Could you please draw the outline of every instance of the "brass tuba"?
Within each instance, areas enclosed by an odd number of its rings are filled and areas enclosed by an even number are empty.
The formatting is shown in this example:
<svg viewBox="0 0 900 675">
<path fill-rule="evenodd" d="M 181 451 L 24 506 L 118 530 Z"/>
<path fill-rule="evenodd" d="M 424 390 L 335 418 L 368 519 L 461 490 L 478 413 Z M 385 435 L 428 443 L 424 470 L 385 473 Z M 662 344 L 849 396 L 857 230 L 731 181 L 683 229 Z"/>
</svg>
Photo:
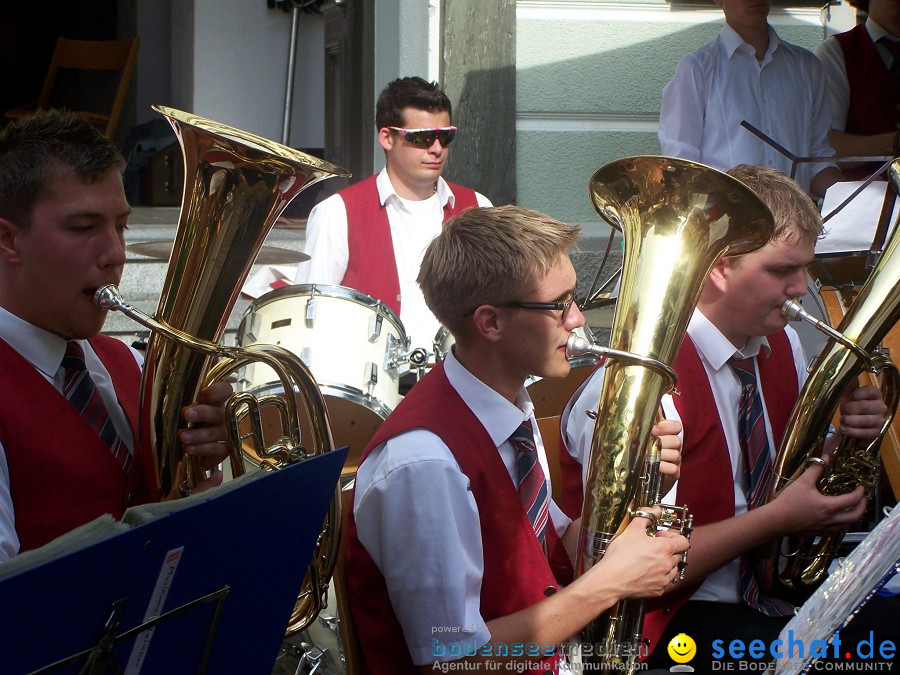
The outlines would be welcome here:
<svg viewBox="0 0 900 675">
<path fill-rule="evenodd" d="M 830 337 L 814 365 L 794 407 L 774 463 L 774 475 L 767 497 L 769 502 L 812 463 L 825 464 L 825 470 L 818 484 L 820 492 L 827 495 L 846 494 L 862 484 L 870 497 L 878 475 L 878 448 L 893 419 L 900 394 L 900 374 L 889 355 L 878 352 L 876 348 L 900 317 L 900 235 L 895 226 L 876 264 L 838 327 L 834 330 L 806 313 L 795 303 L 788 300 L 783 311 L 788 316 L 805 320 L 824 332 Z M 823 581 L 844 534 L 832 534 L 827 536 L 778 538 L 764 550 L 761 563 L 764 573 L 757 576 L 771 582 L 761 584 L 765 594 L 799 604 Z M 826 464 L 822 458 L 825 434 L 846 389 L 863 371 L 881 374 L 882 395 L 889 409 L 889 415 L 877 438 L 867 443 L 843 437 Z M 900 159 L 895 159 L 890 168 L 890 178 L 895 190 L 900 190 Z"/>
<path fill-rule="evenodd" d="M 644 156 L 621 159 L 599 169 L 590 180 L 591 199 L 600 216 L 623 234 L 625 249 L 620 289 L 612 327 L 610 349 L 595 352 L 608 354 L 588 463 L 584 504 L 575 573 L 580 576 L 603 558 L 609 544 L 638 513 L 637 507 L 659 504 L 659 481 L 648 459 L 659 462 L 658 443 L 651 443 L 651 432 L 663 394 L 675 387 L 676 377 L 672 367 L 703 284 L 717 260 L 724 255 L 739 255 L 758 249 L 770 239 L 774 226 L 770 211 L 755 194 L 741 182 L 712 168 L 680 159 Z M 626 598 L 587 626 L 582 637 L 581 659 L 605 669 L 634 673 L 642 649 L 643 600 Z M 666 511 L 660 524 L 652 521 L 647 535 L 655 535 L 659 526 L 673 527 L 689 534 L 690 516 L 683 509 Z"/>
<path fill-rule="evenodd" d="M 99 289 L 94 299 L 100 308 L 121 311 L 151 329 L 141 387 L 141 435 L 155 457 L 161 496 L 177 490 L 177 465 L 183 461 L 191 488 L 206 476 L 200 461 L 185 455 L 176 434 L 184 425 L 180 410 L 195 401 L 201 388 L 255 359 L 274 367 L 288 393 L 297 390 L 305 405 L 312 429 L 312 443 L 305 449 L 300 446 L 299 417 L 294 396 L 253 401 L 245 393 L 234 396 L 226 408 L 237 416 L 257 416 L 260 405 L 277 405 L 286 430 L 283 438 L 267 449 L 261 435 L 254 438 L 264 469 L 334 449 L 323 398 L 312 375 L 300 359 L 282 349 L 266 345 L 244 350 L 219 346 L 229 316 L 259 250 L 281 212 L 301 190 L 329 177 L 349 175 L 346 171 L 314 157 L 226 125 L 166 107 L 154 106 L 171 124 L 183 150 L 185 169 L 184 198 L 168 270 L 154 320 L 128 305 L 113 286 Z M 336 493 L 287 633 L 301 632 L 320 612 L 337 554 L 340 499 Z M 239 420 L 233 419 L 230 444 L 233 474 L 243 474 Z"/>
</svg>

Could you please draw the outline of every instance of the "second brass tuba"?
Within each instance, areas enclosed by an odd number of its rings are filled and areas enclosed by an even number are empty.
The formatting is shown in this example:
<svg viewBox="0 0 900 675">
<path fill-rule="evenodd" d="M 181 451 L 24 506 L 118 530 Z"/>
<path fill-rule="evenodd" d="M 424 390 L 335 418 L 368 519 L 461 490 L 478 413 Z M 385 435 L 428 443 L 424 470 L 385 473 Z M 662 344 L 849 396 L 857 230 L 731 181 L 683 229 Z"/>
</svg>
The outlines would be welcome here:
<svg viewBox="0 0 900 675">
<path fill-rule="evenodd" d="M 774 477 L 767 496 L 769 502 L 812 463 L 823 463 L 824 436 L 849 384 L 865 371 L 881 374 L 882 396 L 889 409 L 888 417 L 877 438 L 868 444 L 844 437 L 832 453 L 818 484 L 820 492 L 827 495 L 846 494 L 862 484 L 870 497 L 878 476 L 878 448 L 893 419 L 900 396 L 900 374 L 889 355 L 877 352 L 878 345 L 900 318 L 900 233 L 895 225 L 878 260 L 837 329 L 833 330 L 807 314 L 796 303 L 786 302 L 784 314 L 810 322 L 830 337 L 811 370 L 790 417 L 774 463 Z M 756 576 L 769 582 L 760 584 L 767 595 L 800 605 L 824 579 L 844 534 L 817 537 L 781 537 L 764 550 L 760 563 L 763 573 Z M 900 190 L 900 159 L 895 159 L 890 168 L 890 178 L 895 190 Z"/>
<path fill-rule="evenodd" d="M 658 504 L 658 481 L 648 474 L 648 455 L 654 455 L 650 435 L 663 395 L 674 387 L 676 377 L 672 368 L 705 279 L 720 256 L 745 254 L 761 247 L 771 238 L 774 226 L 772 215 L 756 194 L 739 181 L 717 170 L 689 161 L 665 157 L 644 156 L 621 159 L 598 169 L 589 183 L 593 204 L 603 218 L 622 233 L 625 247 L 620 289 L 614 316 L 606 366 L 587 467 L 585 495 L 575 574 L 582 575 L 602 559 L 610 542 L 627 526 L 638 507 Z M 582 659 L 603 669 L 632 673 L 637 669 L 642 645 L 643 601 L 627 599 L 588 625 L 582 638 Z M 677 529 L 691 528 L 685 511 L 664 517 Z M 656 523 L 647 532 L 656 534 Z"/>
<path fill-rule="evenodd" d="M 172 125 L 184 154 L 185 175 L 184 196 L 171 257 L 155 317 L 149 318 L 126 303 L 113 286 L 99 289 L 94 300 L 101 308 L 121 311 L 151 329 L 141 387 L 141 437 L 154 454 L 161 496 L 178 492 L 177 467 L 183 460 L 190 488 L 206 477 L 198 460 L 185 455 L 176 434 L 184 425 L 180 410 L 196 400 L 201 388 L 252 360 L 261 360 L 277 370 L 287 392 L 298 391 L 313 429 L 306 448 L 300 447 L 300 423 L 294 396 L 288 395 L 281 401 L 249 401 L 246 394 L 235 395 L 227 409 L 251 415 L 259 405 L 273 405 L 283 410 L 284 438 L 269 448 L 257 449 L 268 467 L 334 449 L 324 401 L 312 375 L 298 357 L 271 345 L 244 351 L 219 345 L 229 316 L 258 252 L 282 211 L 301 190 L 329 177 L 349 175 L 346 171 L 317 158 L 223 124 L 167 107 L 154 106 Z M 319 613 L 337 555 L 340 496 L 336 493 L 287 634 L 301 631 Z M 242 437 L 233 429 L 231 445 L 233 459 L 241 460 Z M 231 462 L 234 474 L 243 473 L 243 463 Z"/>
</svg>

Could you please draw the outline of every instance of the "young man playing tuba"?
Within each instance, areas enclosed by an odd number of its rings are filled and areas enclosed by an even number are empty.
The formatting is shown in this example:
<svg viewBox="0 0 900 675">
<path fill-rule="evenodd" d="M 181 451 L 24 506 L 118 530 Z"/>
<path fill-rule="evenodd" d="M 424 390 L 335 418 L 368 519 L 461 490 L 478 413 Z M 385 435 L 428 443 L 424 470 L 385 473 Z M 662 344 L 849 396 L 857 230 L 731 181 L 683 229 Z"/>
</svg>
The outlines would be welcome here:
<svg viewBox="0 0 900 675">
<path fill-rule="evenodd" d="M 455 345 L 444 361 L 424 377 L 388 418 L 365 451 L 358 471 L 346 564 L 352 611 L 368 673 L 385 674 L 428 672 L 446 667 L 493 671 L 501 667 L 519 672 L 568 672 L 562 644 L 593 619 L 625 596 L 657 596 L 672 582 L 687 539 L 670 533 L 654 538 L 646 536 L 647 519 L 637 517 L 596 566 L 568 586 L 579 524 L 566 518 L 552 501 L 546 460 L 525 383 L 527 376 L 564 377 L 570 369 L 565 350 L 568 336 L 585 321 L 574 297 L 576 278 L 567 250 L 576 243 L 580 230 L 528 209 L 508 207 L 470 209 L 453 218 L 427 249 L 418 279 L 429 307 L 454 336 Z M 664 446 L 676 449 L 678 425 L 669 422 L 656 430 Z"/>
</svg>

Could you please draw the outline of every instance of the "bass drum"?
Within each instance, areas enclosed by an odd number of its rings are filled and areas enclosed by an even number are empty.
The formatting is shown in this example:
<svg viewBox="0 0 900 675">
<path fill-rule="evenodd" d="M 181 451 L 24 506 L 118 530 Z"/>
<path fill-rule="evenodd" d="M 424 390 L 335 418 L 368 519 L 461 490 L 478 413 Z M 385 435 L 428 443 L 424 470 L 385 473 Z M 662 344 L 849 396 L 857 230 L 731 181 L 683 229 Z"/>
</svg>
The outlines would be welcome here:
<svg viewBox="0 0 900 675">
<path fill-rule="evenodd" d="M 238 330 L 238 345 L 242 348 L 262 343 L 280 346 L 298 355 L 311 370 L 324 396 L 336 447 L 349 445 L 350 451 L 344 473 L 354 473 L 359 456 L 382 422 L 400 401 L 399 379 L 409 368 L 406 357 L 410 346 L 402 323 L 390 308 L 367 294 L 342 286 L 306 284 L 276 289 L 256 299 L 246 311 Z M 239 375 L 238 388 L 259 396 L 281 392 L 281 383 L 269 367 L 259 362 L 246 367 Z M 264 429 L 275 428 L 264 419 Z"/>
</svg>

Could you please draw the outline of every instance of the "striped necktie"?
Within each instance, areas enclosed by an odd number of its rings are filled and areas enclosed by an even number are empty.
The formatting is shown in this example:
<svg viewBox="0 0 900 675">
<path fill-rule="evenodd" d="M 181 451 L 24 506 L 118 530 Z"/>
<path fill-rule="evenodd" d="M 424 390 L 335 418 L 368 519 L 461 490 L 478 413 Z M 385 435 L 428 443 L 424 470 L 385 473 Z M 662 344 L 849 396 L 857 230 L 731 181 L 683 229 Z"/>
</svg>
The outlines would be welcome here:
<svg viewBox="0 0 900 675">
<path fill-rule="evenodd" d="M 547 524 L 549 519 L 549 493 L 544 473 L 538 461 L 534 438 L 530 420 L 525 420 L 510 437 L 510 441 L 516 450 L 517 489 L 521 501 L 539 542 L 543 543 Z"/>
<path fill-rule="evenodd" d="M 738 409 L 738 431 L 744 469 L 748 484 L 747 503 L 748 510 L 757 508 L 765 502 L 773 466 L 763 412 L 762 400 L 759 391 L 753 357 L 740 359 L 735 356 L 729 362 L 742 385 Z M 740 566 L 741 588 L 743 599 L 752 607 L 767 616 L 788 616 L 794 614 L 792 606 L 779 600 L 762 596 L 758 577 L 762 570 L 750 554 L 741 558 Z"/>
<path fill-rule="evenodd" d="M 110 450 L 128 476 L 132 463 L 132 453 L 116 432 L 113 422 L 99 392 L 86 368 L 84 352 L 77 342 L 69 341 L 60 367 L 64 374 L 63 394 L 82 416 L 87 424 L 100 438 Z"/>
</svg>

